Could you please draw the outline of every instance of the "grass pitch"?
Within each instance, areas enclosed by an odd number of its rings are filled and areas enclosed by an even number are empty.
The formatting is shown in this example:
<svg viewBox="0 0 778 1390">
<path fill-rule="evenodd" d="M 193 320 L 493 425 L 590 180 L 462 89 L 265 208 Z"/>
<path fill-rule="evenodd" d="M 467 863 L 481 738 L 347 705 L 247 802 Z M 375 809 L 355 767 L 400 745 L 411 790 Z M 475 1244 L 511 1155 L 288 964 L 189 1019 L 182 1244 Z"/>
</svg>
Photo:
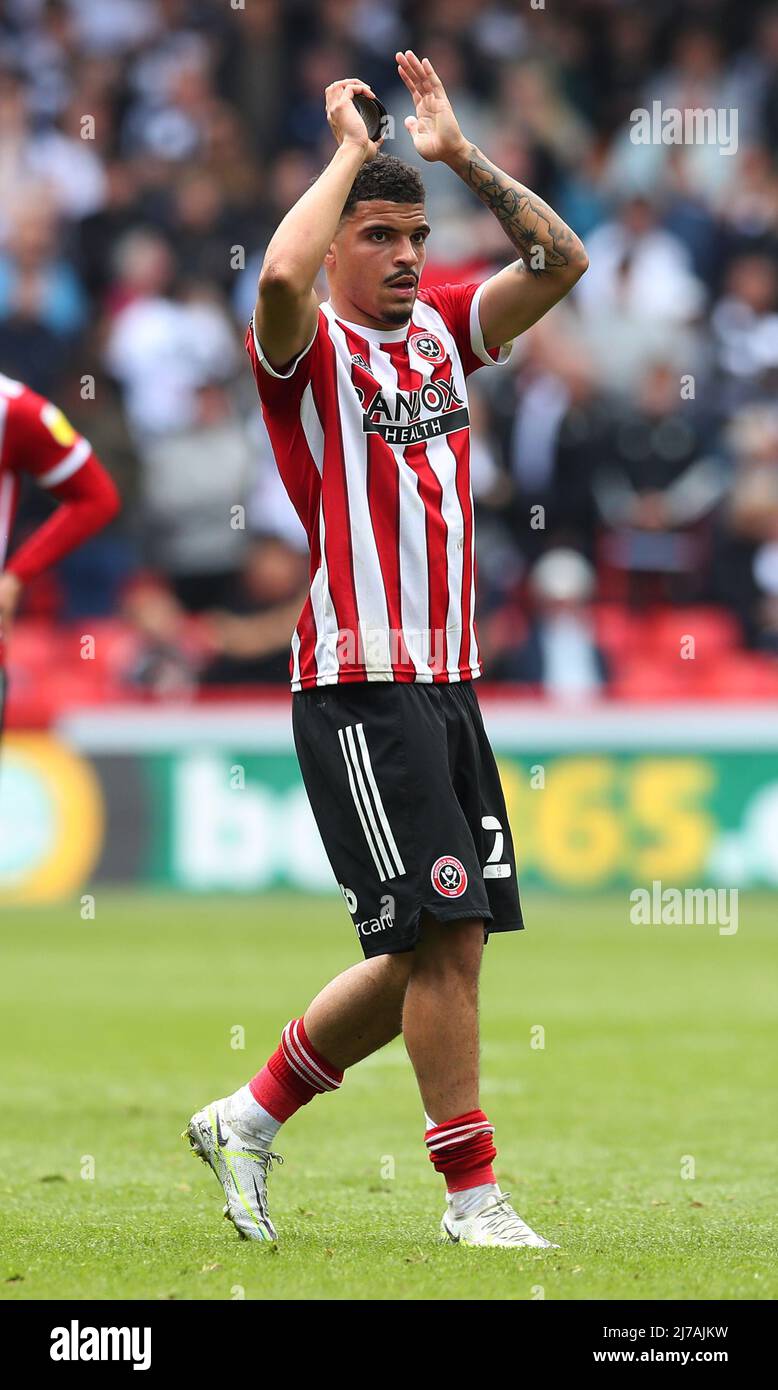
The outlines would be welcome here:
<svg viewBox="0 0 778 1390">
<path fill-rule="evenodd" d="M 340 1094 L 317 1098 L 290 1122 L 277 1141 L 286 1163 L 270 1177 L 271 1210 L 281 1238 L 277 1249 L 242 1243 L 221 1216 L 222 1197 L 215 1179 L 177 1136 L 194 1109 L 246 1081 L 276 1045 L 282 1027 L 333 974 L 361 957 L 344 908 L 337 898 L 198 899 L 98 890 L 95 921 L 82 922 L 77 905 L 53 909 L 3 909 L 0 981 L 0 1049 L 3 1055 L 0 1202 L 0 1291 L 5 1299 L 637 1299 L 772 1299 L 778 1291 L 773 1160 L 778 1122 L 771 1096 L 778 896 L 741 894 L 739 932 L 727 938 L 714 927 L 632 926 L 626 894 L 579 900 L 534 896 L 524 903 L 529 930 L 489 941 L 482 976 L 483 1105 L 496 1125 L 499 1179 L 529 1223 L 563 1247 L 547 1251 L 472 1251 L 435 1244 L 444 1194 L 424 1150 L 422 1109 L 401 1039 L 348 1073 Z M 545 1031 L 543 1048 L 531 1044 L 538 1025 Z"/>
</svg>

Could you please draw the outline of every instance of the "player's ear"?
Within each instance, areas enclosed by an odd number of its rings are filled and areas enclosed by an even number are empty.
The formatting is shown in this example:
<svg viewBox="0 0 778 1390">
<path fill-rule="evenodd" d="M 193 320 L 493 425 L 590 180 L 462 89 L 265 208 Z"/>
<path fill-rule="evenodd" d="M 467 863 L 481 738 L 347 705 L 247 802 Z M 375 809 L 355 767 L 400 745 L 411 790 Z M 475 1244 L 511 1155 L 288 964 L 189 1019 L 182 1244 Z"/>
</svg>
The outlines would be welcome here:
<svg viewBox="0 0 778 1390">
<path fill-rule="evenodd" d="M 333 241 L 324 256 L 323 264 L 326 269 L 332 269 L 336 264 L 335 241 Z"/>
</svg>

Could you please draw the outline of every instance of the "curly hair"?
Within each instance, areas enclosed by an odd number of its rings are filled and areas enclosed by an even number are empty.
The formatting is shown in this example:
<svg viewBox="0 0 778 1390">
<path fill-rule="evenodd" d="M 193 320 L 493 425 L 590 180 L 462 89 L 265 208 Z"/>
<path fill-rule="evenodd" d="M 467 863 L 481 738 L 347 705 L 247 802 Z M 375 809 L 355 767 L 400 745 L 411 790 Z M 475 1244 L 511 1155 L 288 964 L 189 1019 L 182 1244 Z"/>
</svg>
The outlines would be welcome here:
<svg viewBox="0 0 778 1390">
<path fill-rule="evenodd" d="M 353 183 L 343 208 L 342 217 L 350 216 L 359 201 L 380 200 L 403 203 L 424 203 L 425 191 L 421 176 L 415 168 L 393 155 L 384 155 L 379 153 L 362 165 Z"/>
</svg>

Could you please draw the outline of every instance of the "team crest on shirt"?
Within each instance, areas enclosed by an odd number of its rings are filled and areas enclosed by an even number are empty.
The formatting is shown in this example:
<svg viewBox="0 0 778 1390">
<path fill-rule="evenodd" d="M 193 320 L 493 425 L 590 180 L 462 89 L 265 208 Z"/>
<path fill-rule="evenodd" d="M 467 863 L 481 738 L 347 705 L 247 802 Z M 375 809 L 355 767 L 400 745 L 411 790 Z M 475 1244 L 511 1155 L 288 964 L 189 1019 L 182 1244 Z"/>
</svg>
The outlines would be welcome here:
<svg viewBox="0 0 778 1390">
<path fill-rule="evenodd" d="M 437 859 L 432 867 L 431 878 L 433 886 L 438 893 L 447 898 L 458 898 L 466 891 L 468 880 L 466 871 L 460 860 L 454 856 L 446 855 Z"/>
<path fill-rule="evenodd" d="M 435 362 L 444 360 L 446 354 L 443 345 L 435 335 L 428 331 L 419 331 L 409 337 L 409 346 L 420 356 L 426 360 Z"/>
</svg>

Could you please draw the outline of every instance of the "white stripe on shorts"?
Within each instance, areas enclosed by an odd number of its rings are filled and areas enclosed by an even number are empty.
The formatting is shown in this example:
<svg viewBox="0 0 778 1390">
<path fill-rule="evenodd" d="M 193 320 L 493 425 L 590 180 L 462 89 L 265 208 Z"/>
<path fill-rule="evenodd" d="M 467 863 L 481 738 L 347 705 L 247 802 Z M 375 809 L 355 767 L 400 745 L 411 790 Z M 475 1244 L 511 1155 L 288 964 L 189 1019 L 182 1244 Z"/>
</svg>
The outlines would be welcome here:
<svg viewBox="0 0 778 1390">
<path fill-rule="evenodd" d="M 375 779 L 364 735 L 363 724 L 338 729 L 338 734 L 345 763 L 351 792 L 364 834 L 381 882 L 406 872 L 395 841 Z M 372 799 L 366 783 L 366 778 L 372 792 Z M 357 731 L 357 740 L 354 735 L 355 726 Z"/>
<path fill-rule="evenodd" d="M 387 817 L 373 771 L 368 748 L 366 742 L 362 722 L 355 726 L 365 771 L 372 793 L 378 815 L 390 850 L 394 857 L 395 865 L 394 873 L 402 876 L 405 872 L 405 868 Z"/>
</svg>

